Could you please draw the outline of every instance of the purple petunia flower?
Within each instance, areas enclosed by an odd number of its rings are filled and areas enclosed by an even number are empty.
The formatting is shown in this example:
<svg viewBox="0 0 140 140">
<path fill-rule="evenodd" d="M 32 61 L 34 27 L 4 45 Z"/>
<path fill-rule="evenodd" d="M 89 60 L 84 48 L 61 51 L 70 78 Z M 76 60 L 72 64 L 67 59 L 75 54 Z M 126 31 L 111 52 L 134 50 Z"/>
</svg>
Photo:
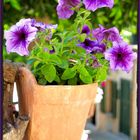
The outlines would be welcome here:
<svg viewBox="0 0 140 140">
<path fill-rule="evenodd" d="M 131 46 L 130 47 L 127 43 L 123 42 L 118 43 L 114 42 L 113 43 L 113 47 L 109 49 L 105 52 L 105 59 L 109 60 L 110 62 L 110 67 L 112 70 L 116 70 L 121 69 L 127 72 L 129 72 L 133 66 L 133 62 L 136 57 L 136 53 L 133 52 Z"/>
<path fill-rule="evenodd" d="M 106 47 L 105 46 L 104 44 L 100 44 L 96 41 L 93 41 L 89 39 L 85 39 L 85 41 L 77 45 L 85 49 L 87 53 L 103 53 L 104 52 Z"/>
<path fill-rule="evenodd" d="M 20 21 L 16 23 L 16 26 L 28 25 L 32 26 L 33 20 L 34 19 L 27 18 L 29 19 L 24 19 L 18 20 Z"/>
<path fill-rule="evenodd" d="M 31 22 L 31 26 L 38 28 L 38 29 L 44 31 L 42 30 L 49 29 L 56 29 L 58 25 L 57 24 L 55 25 L 50 24 L 46 24 L 42 22 L 38 22 L 34 19 L 32 19 Z"/>
<path fill-rule="evenodd" d="M 46 52 L 49 52 L 51 54 L 55 53 L 54 46 L 52 50 L 47 49 L 49 48 L 44 48 L 45 53 Z"/>
<path fill-rule="evenodd" d="M 75 7 L 80 4 L 80 0 L 59 0 L 59 3 L 57 7 L 57 13 L 59 17 L 59 18 L 63 19 L 70 18 L 74 13 L 74 11 L 70 8 Z"/>
<path fill-rule="evenodd" d="M 84 25 L 82 29 L 82 33 L 84 33 L 88 35 L 90 34 L 90 30 L 88 26 L 86 25 Z"/>
<path fill-rule="evenodd" d="M 48 48 L 44 48 L 44 51 L 47 52 L 48 52 Z"/>
<path fill-rule="evenodd" d="M 103 30 L 104 32 L 105 28 L 101 25 L 99 25 L 99 28 L 95 28 L 97 29 L 92 30 L 93 37 L 97 39 L 99 42 L 103 40 L 104 38 Z"/>
<path fill-rule="evenodd" d="M 94 11 L 99 8 L 106 7 L 112 8 L 114 4 L 114 0 L 83 0 L 84 6 L 85 4 L 86 9 Z"/>
<path fill-rule="evenodd" d="M 70 18 L 74 13 L 74 12 L 75 11 L 71 10 L 71 7 L 67 5 L 63 4 L 60 5 L 60 3 L 57 7 L 57 13 L 59 18 L 62 19 Z"/>
<path fill-rule="evenodd" d="M 33 27 L 29 24 L 26 24 L 29 21 L 25 20 L 27 21 L 21 21 L 19 22 L 15 25 L 11 27 L 9 31 L 5 31 L 6 47 L 8 53 L 13 52 L 15 52 L 22 56 L 23 55 L 27 55 L 29 54 L 28 47 L 30 43 L 34 40 L 37 32 L 37 28 Z M 21 24 L 21 23 L 25 23 L 25 24 Z"/>
<path fill-rule="evenodd" d="M 50 24 L 46 24 L 46 28 L 49 29 L 55 29 L 59 26 L 56 24 L 54 25 Z"/>
<path fill-rule="evenodd" d="M 80 0 L 59 0 L 65 2 L 65 4 L 69 5 L 73 7 L 75 7 L 80 4 Z"/>
<path fill-rule="evenodd" d="M 106 29 L 101 25 L 99 25 L 100 27 L 92 31 L 93 37 L 97 39 L 99 42 L 103 40 L 104 39 L 108 40 L 109 41 L 114 41 L 118 42 L 122 41 L 122 39 L 117 28 L 115 27 L 109 28 L 111 29 Z"/>
<path fill-rule="evenodd" d="M 93 47 L 94 47 L 96 43 L 93 41 L 89 39 L 85 39 L 85 41 L 80 43 L 80 44 L 77 45 L 85 49 L 87 53 L 91 53 L 93 49 Z"/>
<path fill-rule="evenodd" d="M 48 52 L 51 54 L 55 53 L 55 50 L 53 49 Z"/>
<path fill-rule="evenodd" d="M 103 44 L 99 44 L 97 41 L 96 44 L 93 48 L 92 52 L 93 54 L 98 53 L 104 53 L 106 49 L 106 45 L 102 43 Z"/>
<path fill-rule="evenodd" d="M 46 24 L 45 24 L 41 22 L 36 22 L 33 24 L 31 25 L 42 31 L 46 29 Z"/>
</svg>

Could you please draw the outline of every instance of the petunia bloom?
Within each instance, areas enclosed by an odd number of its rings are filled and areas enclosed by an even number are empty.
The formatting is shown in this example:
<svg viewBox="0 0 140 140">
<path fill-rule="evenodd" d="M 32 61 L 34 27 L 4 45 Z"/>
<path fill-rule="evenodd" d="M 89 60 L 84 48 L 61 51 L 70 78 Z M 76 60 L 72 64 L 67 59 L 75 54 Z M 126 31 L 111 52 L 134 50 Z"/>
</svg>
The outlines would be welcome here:
<svg viewBox="0 0 140 140">
<path fill-rule="evenodd" d="M 58 25 L 57 24 L 55 25 L 50 24 L 46 24 L 42 22 L 38 22 L 34 19 L 32 19 L 31 22 L 31 26 L 35 27 L 42 31 L 46 29 L 56 29 Z"/>
<path fill-rule="evenodd" d="M 127 43 L 123 42 L 117 43 L 118 42 L 113 42 L 113 47 L 109 49 L 105 52 L 105 59 L 107 59 L 110 63 L 110 67 L 112 70 L 116 70 L 121 69 L 124 71 L 129 72 L 133 66 L 133 62 L 136 57 L 136 53 L 133 52 L 131 46 L 130 47 Z"/>
<path fill-rule="evenodd" d="M 99 8 L 106 7 L 112 8 L 114 4 L 114 0 L 83 0 L 84 6 L 85 4 L 86 9 L 94 11 Z"/>
<path fill-rule="evenodd" d="M 88 35 L 90 34 L 90 28 L 86 25 L 84 25 L 82 29 L 82 33 L 84 33 Z"/>
<path fill-rule="evenodd" d="M 50 24 L 46 24 L 46 28 L 49 29 L 55 29 L 59 26 L 56 24 L 54 25 Z"/>
<path fill-rule="evenodd" d="M 104 28 L 102 25 L 99 25 L 99 28 L 93 30 L 92 33 L 94 38 L 96 38 L 99 42 L 103 40 L 104 39 L 110 41 L 111 41 L 114 42 L 112 41 L 118 42 L 122 41 L 122 39 L 117 28 L 115 27 L 113 27 L 109 29 Z"/>
<path fill-rule="evenodd" d="M 16 26 L 28 25 L 32 26 L 33 21 L 34 20 L 29 18 L 25 19 L 23 18 L 24 19 L 20 19 L 16 24 Z"/>
<path fill-rule="evenodd" d="M 54 46 L 52 50 L 47 49 L 49 48 L 44 48 L 45 53 L 46 52 L 49 52 L 51 54 L 55 53 Z"/>
<path fill-rule="evenodd" d="M 80 4 L 80 0 L 63 0 L 62 1 L 66 2 L 64 3 L 73 7 L 75 7 Z M 60 1 L 61 1 L 61 0 L 60 0 Z"/>
<path fill-rule="evenodd" d="M 57 13 L 59 18 L 64 19 L 70 18 L 74 13 L 75 12 L 71 9 L 74 7 L 75 7 L 80 4 L 80 0 L 59 0 L 59 3 L 57 7 Z"/>
<path fill-rule="evenodd" d="M 104 53 L 106 49 L 106 45 L 103 43 L 98 43 L 98 41 L 94 42 L 96 43 L 93 48 L 92 51 L 93 54 L 98 53 Z"/>
<path fill-rule="evenodd" d="M 34 22 L 32 22 L 32 26 L 37 28 L 38 29 L 42 31 L 46 29 L 46 24 L 42 23 L 43 22 L 38 22 L 34 20 Z"/>
<path fill-rule="evenodd" d="M 11 27 L 10 30 L 6 31 L 5 32 L 5 36 L 4 34 L 6 41 L 6 49 L 8 53 L 13 52 L 15 52 L 22 56 L 24 55 L 28 55 L 29 54 L 28 47 L 31 42 L 35 39 L 37 31 L 37 28 L 33 27 L 29 24 L 23 24 L 22 26 L 21 21 L 19 23 Z M 24 22 L 26 21 L 22 22 L 22 23 L 26 23 Z"/>
<path fill-rule="evenodd" d="M 87 53 L 91 53 L 93 49 L 94 45 L 95 47 L 95 42 L 89 39 L 85 39 L 85 41 L 80 43 L 80 44 L 77 45 L 85 49 Z"/>
<path fill-rule="evenodd" d="M 87 38 L 86 40 L 85 38 L 85 41 L 80 43 L 80 44 L 77 45 L 85 49 L 87 53 L 103 53 L 105 50 L 105 45 L 104 44 L 100 44 L 96 41 L 93 41 Z"/>
</svg>

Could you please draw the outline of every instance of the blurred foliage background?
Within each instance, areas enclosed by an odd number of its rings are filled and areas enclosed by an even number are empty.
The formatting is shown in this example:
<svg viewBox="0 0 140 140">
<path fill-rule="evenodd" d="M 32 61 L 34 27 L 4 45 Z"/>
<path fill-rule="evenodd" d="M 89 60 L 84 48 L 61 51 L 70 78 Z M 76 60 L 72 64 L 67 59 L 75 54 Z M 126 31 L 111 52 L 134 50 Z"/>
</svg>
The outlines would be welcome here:
<svg viewBox="0 0 140 140">
<path fill-rule="evenodd" d="M 49 23 L 56 24 L 56 23 L 69 26 L 72 24 L 74 16 L 68 21 L 69 20 L 58 20 L 58 18 L 56 12 L 57 0 L 23 0 L 25 1 L 19 0 L 4 0 L 4 28 L 5 30 L 9 29 L 10 26 L 14 24 L 22 18 L 35 18 L 40 21 L 42 21 L 46 23 Z M 98 27 L 98 24 L 102 24 L 104 26 L 108 28 L 115 26 L 119 29 L 122 35 L 126 40 L 128 42 L 132 44 L 132 43 L 136 43 L 137 33 L 137 0 L 115 0 L 115 4 L 113 8 L 111 10 L 108 8 L 102 8 L 97 10 L 91 14 L 91 20 L 93 27 Z M 3 45 L 3 55 L 4 59 L 9 59 L 13 61 L 20 62 L 26 62 L 26 57 L 21 57 L 14 53 L 10 54 L 10 55 L 6 53 L 5 49 L 5 45 Z"/>
</svg>

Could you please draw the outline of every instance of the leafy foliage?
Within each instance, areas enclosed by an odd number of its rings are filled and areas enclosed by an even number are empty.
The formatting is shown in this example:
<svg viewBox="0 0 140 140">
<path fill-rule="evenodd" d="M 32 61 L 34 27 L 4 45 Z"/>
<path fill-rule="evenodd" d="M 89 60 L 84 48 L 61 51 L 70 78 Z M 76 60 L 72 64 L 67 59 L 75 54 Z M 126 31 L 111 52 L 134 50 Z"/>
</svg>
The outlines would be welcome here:
<svg viewBox="0 0 140 140">
<path fill-rule="evenodd" d="M 88 16 L 90 15 L 90 12 L 83 9 L 81 9 L 78 13 L 74 23 L 72 24 L 74 25 L 69 26 L 62 31 L 61 25 L 56 32 L 54 32 L 52 39 L 48 41 L 44 41 L 44 36 L 46 36 L 47 31 L 44 33 L 38 35 L 39 40 L 36 41 L 30 56 L 29 57 L 29 63 L 30 65 L 31 63 L 33 72 L 37 79 L 40 84 L 70 84 L 74 85 L 81 84 L 88 84 L 94 82 L 100 82 L 104 80 L 105 80 L 107 74 L 108 68 L 108 64 L 106 60 L 105 61 L 104 56 L 98 53 L 97 60 L 101 63 L 101 67 L 94 67 L 92 66 L 93 62 L 92 55 L 94 54 L 86 53 L 85 49 L 82 48 L 77 46 L 77 45 L 81 39 L 82 42 L 88 36 L 85 34 L 81 34 L 81 31 L 84 24 L 91 26 L 89 22 Z M 50 52 L 53 48 L 54 52 L 50 54 Z"/>
<path fill-rule="evenodd" d="M 33 65 L 32 68 L 33 72 L 36 76 L 38 83 L 43 84 L 73 84 L 73 85 L 86 83 L 85 84 L 96 82 L 100 82 L 106 79 L 108 68 L 108 62 L 104 58 L 104 57 L 99 54 L 96 57 L 99 62 L 100 62 L 101 66 L 99 67 L 91 67 L 93 62 L 91 58 L 91 54 L 87 54 L 84 49 L 76 46 L 79 42 L 83 42 L 87 36 L 84 34 L 79 34 L 84 24 L 86 24 L 90 27 L 96 27 L 100 24 L 105 25 L 109 27 L 113 25 L 120 29 L 127 28 L 129 27 L 131 32 L 135 33 L 136 31 L 137 14 L 136 10 L 137 4 L 136 0 L 133 1 L 129 0 L 124 1 L 122 0 L 115 0 L 115 7 L 111 10 L 105 8 L 98 10 L 92 14 L 88 11 L 83 10 L 79 11 L 76 18 L 76 14 L 72 17 L 70 22 L 65 20 L 60 20 L 59 23 L 60 23 L 57 32 L 54 32 L 53 37 L 51 41 L 44 41 L 44 33 L 39 35 L 40 42 L 36 41 L 36 45 L 35 45 L 28 62 L 29 64 Z M 41 1 L 33 0 L 26 0 L 22 1 L 18 0 L 4 0 L 4 28 L 8 29 L 10 25 L 14 23 L 19 19 L 29 17 L 40 18 L 45 16 L 49 16 L 52 20 L 51 22 L 58 21 L 56 14 L 56 10 L 57 0 L 48 1 L 50 0 L 39 0 Z M 26 62 L 26 57 L 18 57 L 14 54 L 7 55 L 4 47 L 4 59 L 8 58 L 14 61 L 22 61 Z M 48 52 L 53 50 L 56 52 L 52 54 Z M 90 19 L 86 18 L 90 15 Z M 45 51 L 46 47 L 49 51 Z M 87 61 L 89 62 L 87 66 Z M 73 23 L 74 18 L 75 22 Z"/>
</svg>

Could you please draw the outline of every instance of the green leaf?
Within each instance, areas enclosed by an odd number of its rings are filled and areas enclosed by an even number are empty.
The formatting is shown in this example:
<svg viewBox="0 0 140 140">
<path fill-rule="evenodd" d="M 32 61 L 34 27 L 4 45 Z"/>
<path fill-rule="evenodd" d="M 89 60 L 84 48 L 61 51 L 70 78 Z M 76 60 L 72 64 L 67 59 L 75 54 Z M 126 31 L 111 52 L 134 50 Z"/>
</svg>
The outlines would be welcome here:
<svg viewBox="0 0 140 140">
<path fill-rule="evenodd" d="M 64 40 L 64 44 L 66 44 L 77 34 L 73 31 L 69 32 L 65 37 Z"/>
<path fill-rule="evenodd" d="M 62 64 L 61 62 L 61 64 L 57 64 L 57 66 L 64 69 L 68 68 L 69 64 L 67 60 L 63 59 L 61 59 Z"/>
<path fill-rule="evenodd" d="M 80 42 L 84 42 L 86 37 L 88 36 L 84 33 L 80 35 L 79 38 Z"/>
<path fill-rule="evenodd" d="M 96 76 L 96 80 L 97 82 L 101 82 L 105 80 L 107 77 L 107 75 L 108 67 L 104 66 L 100 68 L 98 68 Z"/>
<path fill-rule="evenodd" d="M 39 61 L 35 61 L 33 65 L 34 69 L 35 68 L 41 63 Z"/>
<path fill-rule="evenodd" d="M 16 0 L 10 0 L 10 3 L 12 7 L 19 11 L 21 10 L 21 7 L 18 1 Z"/>
<path fill-rule="evenodd" d="M 78 78 L 76 77 L 72 78 L 68 80 L 68 85 L 77 85 Z"/>
<path fill-rule="evenodd" d="M 46 79 L 42 78 L 39 78 L 38 83 L 38 84 L 42 85 L 46 85 L 47 83 Z"/>
<path fill-rule="evenodd" d="M 92 83 L 92 78 L 90 74 L 88 73 L 87 69 L 83 66 L 79 69 L 79 73 L 80 75 L 79 76 L 82 81 L 83 82 L 87 84 L 90 83 Z"/>
<path fill-rule="evenodd" d="M 61 77 L 62 80 L 65 80 L 73 78 L 76 74 L 76 70 L 73 68 L 75 67 L 71 68 L 67 68 L 63 73 Z"/>
<path fill-rule="evenodd" d="M 51 62 L 53 62 L 55 64 L 60 64 L 61 66 L 62 62 L 61 59 L 55 54 L 51 54 L 49 58 Z"/>
<path fill-rule="evenodd" d="M 50 54 L 48 52 L 44 52 L 46 53 L 40 51 L 40 52 L 36 55 L 44 61 L 50 58 Z"/>
<path fill-rule="evenodd" d="M 57 74 L 54 80 L 55 81 L 58 83 L 60 83 L 61 82 L 59 76 Z"/>
<path fill-rule="evenodd" d="M 90 67 L 86 67 L 87 70 L 92 77 L 94 77 L 96 75 L 97 71 L 97 69 Z"/>
<path fill-rule="evenodd" d="M 46 80 L 51 83 L 53 80 L 54 82 L 54 80 L 56 76 L 56 71 L 55 67 L 51 64 L 50 65 L 46 65 L 41 68 L 41 71 L 43 75 L 44 75 Z"/>
<path fill-rule="evenodd" d="M 120 17 L 121 19 L 122 13 L 121 9 L 118 8 L 116 16 L 115 15 L 115 20 L 118 20 Z"/>
<path fill-rule="evenodd" d="M 80 47 L 76 47 L 75 50 L 76 50 L 78 54 L 82 54 L 82 55 L 86 54 L 86 50 L 84 48 Z"/>
<path fill-rule="evenodd" d="M 4 4 L 10 2 L 10 0 L 4 0 Z"/>
<path fill-rule="evenodd" d="M 27 62 L 27 64 L 32 65 L 35 60 L 36 59 L 29 59 Z"/>
</svg>

